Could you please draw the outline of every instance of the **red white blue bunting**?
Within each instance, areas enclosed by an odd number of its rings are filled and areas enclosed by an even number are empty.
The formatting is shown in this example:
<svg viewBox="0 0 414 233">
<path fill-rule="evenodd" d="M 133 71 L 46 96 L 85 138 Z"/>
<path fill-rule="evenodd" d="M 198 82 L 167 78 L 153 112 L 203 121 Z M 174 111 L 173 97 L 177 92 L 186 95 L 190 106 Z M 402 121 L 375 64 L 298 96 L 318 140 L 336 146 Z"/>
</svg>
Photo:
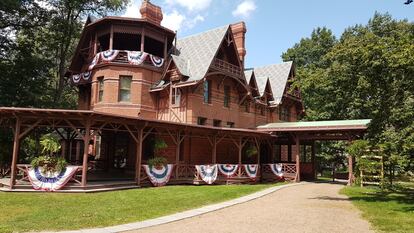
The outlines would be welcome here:
<svg viewBox="0 0 414 233">
<path fill-rule="evenodd" d="M 217 166 L 217 164 L 213 165 L 196 165 L 197 174 L 198 173 L 202 180 L 208 184 L 213 184 L 217 178 L 218 171 Z"/>
<path fill-rule="evenodd" d="M 92 70 L 94 67 L 99 61 L 100 55 L 101 57 L 100 53 L 97 53 L 93 59 L 91 63 L 88 68 L 88 70 Z"/>
<path fill-rule="evenodd" d="M 244 167 L 245 171 L 247 175 L 250 179 L 255 180 L 257 176 L 258 172 L 258 168 L 259 168 L 258 164 L 245 164 Z"/>
<path fill-rule="evenodd" d="M 81 78 L 81 74 L 74 74 L 76 75 L 72 75 L 72 81 L 75 83 L 79 83 L 79 82 Z"/>
<path fill-rule="evenodd" d="M 173 164 L 167 164 L 169 165 L 165 165 L 160 168 L 154 167 L 156 166 L 143 165 L 144 168 L 151 182 L 154 186 L 162 186 L 166 184 L 169 180 L 171 176 L 173 169 Z"/>
<path fill-rule="evenodd" d="M 92 74 L 92 71 L 89 71 L 82 73 L 82 76 L 83 80 L 87 81 L 91 78 Z"/>
<path fill-rule="evenodd" d="M 50 173 L 44 173 L 41 167 L 33 168 L 27 168 L 27 172 L 29 180 L 32 186 L 35 190 L 52 191 L 58 190 L 65 186 L 70 180 L 76 172 L 78 168 L 77 166 L 68 166 L 60 172 Z"/>
<path fill-rule="evenodd" d="M 150 54 L 150 59 L 153 65 L 157 67 L 161 67 L 163 65 L 164 61 L 164 59 Z"/>
<path fill-rule="evenodd" d="M 221 173 L 226 176 L 229 177 L 233 176 L 237 171 L 238 169 L 238 165 L 236 164 L 218 164 L 218 168 Z"/>
<path fill-rule="evenodd" d="M 273 174 L 279 177 L 283 177 L 283 174 L 282 169 L 283 165 L 281 164 L 269 164 L 270 167 L 272 172 L 273 172 Z"/>
<path fill-rule="evenodd" d="M 101 57 L 103 61 L 108 62 L 109 62 L 115 59 L 119 52 L 118 50 L 109 50 L 101 52 Z"/>
<path fill-rule="evenodd" d="M 138 51 L 127 51 L 127 55 L 128 61 L 129 63 L 135 65 L 139 65 L 143 63 L 147 57 L 148 54 L 144 52 Z"/>
</svg>

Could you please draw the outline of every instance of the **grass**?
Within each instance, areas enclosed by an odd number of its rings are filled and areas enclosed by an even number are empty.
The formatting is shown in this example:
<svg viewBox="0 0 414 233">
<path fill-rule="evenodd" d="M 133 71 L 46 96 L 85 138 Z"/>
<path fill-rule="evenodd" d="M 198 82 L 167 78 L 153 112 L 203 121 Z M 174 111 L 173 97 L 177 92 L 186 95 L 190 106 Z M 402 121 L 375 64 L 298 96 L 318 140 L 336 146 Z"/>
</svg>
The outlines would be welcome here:
<svg viewBox="0 0 414 233">
<path fill-rule="evenodd" d="M 405 188 L 395 191 L 384 192 L 376 187 L 360 188 L 362 187 L 346 187 L 341 190 L 341 193 L 349 196 L 352 201 L 363 213 L 363 217 L 370 221 L 373 226 L 377 231 L 384 232 L 414 232 L 414 190 L 409 188 Z"/>
<path fill-rule="evenodd" d="M 259 184 L 255 185 L 179 186 L 168 186 L 156 188 L 149 188 L 97 193 L 82 193 L 78 194 L 60 193 L 0 193 L 0 232 L 44 231 L 61 230 L 72 230 L 85 228 L 102 227 L 127 223 L 159 217 L 194 208 L 235 198 L 255 192 L 276 185 L 274 184 Z"/>
</svg>

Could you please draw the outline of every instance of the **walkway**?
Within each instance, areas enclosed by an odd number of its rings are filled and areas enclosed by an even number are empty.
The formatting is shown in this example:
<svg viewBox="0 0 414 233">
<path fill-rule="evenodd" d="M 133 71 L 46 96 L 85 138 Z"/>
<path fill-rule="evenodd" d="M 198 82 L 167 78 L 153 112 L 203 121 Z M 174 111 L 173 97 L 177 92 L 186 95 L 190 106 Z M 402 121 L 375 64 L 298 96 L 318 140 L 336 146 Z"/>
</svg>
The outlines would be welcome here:
<svg viewBox="0 0 414 233">
<path fill-rule="evenodd" d="M 197 232 L 214 232 L 218 233 L 225 232 L 235 232 L 239 233 L 246 232 L 310 232 L 314 233 L 321 232 L 371 232 L 369 223 L 360 217 L 360 213 L 345 196 L 338 194 L 338 191 L 344 186 L 339 184 L 317 183 L 309 183 L 285 188 L 258 199 L 194 217 L 165 224 L 134 231 L 130 232 L 155 233 L 169 232 L 167 233 L 182 232 L 188 233 Z"/>
</svg>

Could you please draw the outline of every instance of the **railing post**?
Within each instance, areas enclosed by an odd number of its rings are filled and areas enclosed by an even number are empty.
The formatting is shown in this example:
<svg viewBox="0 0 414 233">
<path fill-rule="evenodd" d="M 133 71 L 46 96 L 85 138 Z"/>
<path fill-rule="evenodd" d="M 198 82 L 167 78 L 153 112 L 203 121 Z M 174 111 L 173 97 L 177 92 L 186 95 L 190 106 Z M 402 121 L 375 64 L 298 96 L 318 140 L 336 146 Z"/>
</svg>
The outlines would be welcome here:
<svg viewBox="0 0 414 233">
<path fill-rule="evenodd" d="M 87 179 L 88 161 L 88 155 L 90 136 L 90 126 L 91 124 L 90 119 L 87 119 L 86 121 L 85 134 L 83 138 L 84 142 L 83 164 L 82 167 L 82 182 L 81 180 L 82 185 L 80 186 L 85 187 L 86 187 Z"/>
</svg>

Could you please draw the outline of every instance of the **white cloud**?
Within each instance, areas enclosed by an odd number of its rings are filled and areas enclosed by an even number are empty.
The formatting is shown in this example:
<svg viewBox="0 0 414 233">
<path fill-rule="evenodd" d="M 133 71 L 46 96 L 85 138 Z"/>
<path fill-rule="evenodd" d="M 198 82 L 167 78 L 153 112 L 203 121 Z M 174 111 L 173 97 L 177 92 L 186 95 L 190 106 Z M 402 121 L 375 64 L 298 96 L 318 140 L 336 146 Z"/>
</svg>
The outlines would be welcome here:
<svg viewBox="0 0 414 233">
<path fill-rule="evenodd" d="M 202 22 L 206 19 L 203 16 L 199 15 L 196 16 L 192 19 L 185 22 L 184 21 L 185 27 L 190 29 L 194 27 L 198 22 Z"/>
<path fill-rule="evenodd" d="M 194 11 L 200 11 L 208 8 L 210 5 L 212 1 L 213 0 L 165 0 L 166 3 L 171 6 L 175 6 L 178 5 L 185 8 L 191 12 Z"/>
<path fill-rule="evenodd" d="M 173 12 L 171 13 L 164 13 L 163 15 L 163 19 L 161 23 L 162 25 L 163 26 L 175 31 L 176 30 L 178 30 L 182 28 L 185 19 L 186 19 L 185 15 L 180 14 L 177 10 L 173 10 Z"/>
<path fill-rule="evenodd" d="M 129 4 L 125 12 L 122 16 L 125 17 L 140 18 L 141 16 L 140 10 L 141 2 L 139 0 L 137 1 L 131 1 L 133 2 Z"/>
<path fill-rule="evenodd" d="M 256 6 L 255 2 L 252 0 L 244 0 L 243 2 L 238 5 L 236 9 L 232 12 L 233 16 L 237 17 L 241 17 L 245 18 L 249 17 L 252 12 L 256 10 L 257 7 Z"/>
</svg>

